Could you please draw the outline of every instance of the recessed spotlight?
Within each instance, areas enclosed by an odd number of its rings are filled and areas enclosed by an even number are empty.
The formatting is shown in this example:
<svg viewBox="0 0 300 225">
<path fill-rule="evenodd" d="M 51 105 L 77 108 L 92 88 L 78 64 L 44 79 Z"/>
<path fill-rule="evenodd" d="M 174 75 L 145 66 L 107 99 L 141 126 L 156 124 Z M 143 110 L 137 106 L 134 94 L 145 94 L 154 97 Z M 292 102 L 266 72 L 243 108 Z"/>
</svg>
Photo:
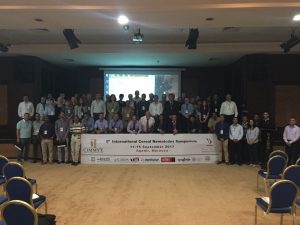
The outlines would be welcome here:
<svg viewBox="0 0 300 225">
<path fill-rule="evenodd" d="M 130 29 L 129 25 L 123 25 L 123 29 L 124 31 L 128 31 Z"/>
<path fill-rule="evenodd" d="M 215 19 L 213 17 L 209 17 L 204 20 L 208 21 L 213 21 Z"/>
<path fill-rule="evenodd" d="M 37 22 L 43 22 L 43 19 L 39 18 L 38 18 L 33 19 Z"/>
<path fill-rule="evenodd" d="M 119 24 L 124 25 L 128 23 L 129 21 L 129 20 L 126 16 L 122 15 L 118 17 L 118 22 Z"/>
<path fill-rule="evenodd" d="M 300 14 L 298 14 L 293 17 L 293 21 L 300 21 Z"/>
</svg>

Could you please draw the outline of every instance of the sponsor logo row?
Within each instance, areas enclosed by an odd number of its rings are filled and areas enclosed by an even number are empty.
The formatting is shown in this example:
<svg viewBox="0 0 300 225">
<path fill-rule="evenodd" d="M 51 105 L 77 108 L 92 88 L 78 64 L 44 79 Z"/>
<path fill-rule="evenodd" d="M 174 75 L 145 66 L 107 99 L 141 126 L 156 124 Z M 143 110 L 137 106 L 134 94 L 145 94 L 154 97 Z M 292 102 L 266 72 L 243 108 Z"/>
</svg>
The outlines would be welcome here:
<svg viewBox="0 0 300 225">
<path fill-rule="evenodd" d="M 92 156 L 88 161 L 91 163 L 151 163 L 197 163 L 204 162 L 202 163 L 208 162 L 212 162 L 213 159 L 209 156 L 201 156 L 181 157 L 155 157 L 151 158 L 139 157 L 138 156 L 134 157 L 100 157 Z"/>
</svg>

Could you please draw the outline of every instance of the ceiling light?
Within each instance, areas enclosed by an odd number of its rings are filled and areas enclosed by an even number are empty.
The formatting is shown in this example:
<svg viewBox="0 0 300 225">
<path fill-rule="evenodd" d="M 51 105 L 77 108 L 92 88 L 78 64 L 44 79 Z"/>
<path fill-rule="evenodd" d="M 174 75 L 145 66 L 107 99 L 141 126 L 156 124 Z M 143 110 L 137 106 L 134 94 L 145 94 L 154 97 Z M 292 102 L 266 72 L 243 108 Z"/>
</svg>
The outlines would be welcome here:
<svg viewBox="0 0 300 225">
<path fill-rule="evenodd" d="M 124 25 L 128 23 L 129 21 L 129 20 L 126 16 L 122 15 L 118 17 L 118 22 L 119 24 Z"/>
<path fill-rule="evenodd" d="M 123 28 L 124 31 L 128 31 L 130 27 L 128 26 L 130 25 L 124 25 Z"/>
<path fill-rule="evenodd" d="M 300 21 L 300 14 L 298 14 L 293 17 L 293 21 Z"/>
</svg>

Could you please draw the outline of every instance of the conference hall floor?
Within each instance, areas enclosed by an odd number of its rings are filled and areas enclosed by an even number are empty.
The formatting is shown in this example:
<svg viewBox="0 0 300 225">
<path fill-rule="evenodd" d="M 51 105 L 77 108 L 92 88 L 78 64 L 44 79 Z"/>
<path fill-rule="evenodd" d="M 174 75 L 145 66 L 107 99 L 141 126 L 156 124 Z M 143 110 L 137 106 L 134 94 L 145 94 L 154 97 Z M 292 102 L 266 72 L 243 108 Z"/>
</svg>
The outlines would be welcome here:
<svg viewBox="0 0 300 225">
<path fill-rule="evenodd" d="M 254 225 L 254 213 L 255 197 L 260 196 L 256 191 L 256 180 L 257 168 L 246 166 L 231 166 L 210 164 L 190 165 L 80 165 L 76 167 L 64 164 L 45 165 L 25 163 L 26 175 L 37 179 L 39 184 L 39 193 L 47 196 L 49 209 L 48 211 L 57 215 L 57 225 L 218 225 Z M 279 216 L 270 215 L 270 224 L 279 224 Z M 292 216 L 284 216 L 284 224 L 292 224 Z M 265 224 L 260 210 L 258 224 Z M 261 181 L 261 195 L 263 185 Z M 40 212 L 44 211 L 43 207 Z"/>
</svg>

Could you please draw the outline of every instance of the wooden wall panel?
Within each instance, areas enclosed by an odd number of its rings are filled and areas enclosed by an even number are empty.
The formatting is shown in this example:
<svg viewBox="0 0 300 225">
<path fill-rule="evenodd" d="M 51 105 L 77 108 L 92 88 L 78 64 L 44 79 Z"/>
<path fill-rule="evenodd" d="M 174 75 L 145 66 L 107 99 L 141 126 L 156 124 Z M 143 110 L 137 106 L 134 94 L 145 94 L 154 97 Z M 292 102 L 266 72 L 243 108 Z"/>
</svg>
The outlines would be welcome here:
<svg viewBox="0 0 300 225">
<path fill-rule="evenodd" d="M 7 125 L 8 123 L 8 89 L 7 85 L 0 85 L 0 117 L 0 125 Z"/>
<path fill-rule="evenodd" d="M 285 126 L 287 123 L 289 117 L 294 116 L 300 121 L 300 106 L 299 102 L 300 94 L 300 85 L 277 85 L 275 88 L 275 122 L 277 126 Z"/>
</svg>

